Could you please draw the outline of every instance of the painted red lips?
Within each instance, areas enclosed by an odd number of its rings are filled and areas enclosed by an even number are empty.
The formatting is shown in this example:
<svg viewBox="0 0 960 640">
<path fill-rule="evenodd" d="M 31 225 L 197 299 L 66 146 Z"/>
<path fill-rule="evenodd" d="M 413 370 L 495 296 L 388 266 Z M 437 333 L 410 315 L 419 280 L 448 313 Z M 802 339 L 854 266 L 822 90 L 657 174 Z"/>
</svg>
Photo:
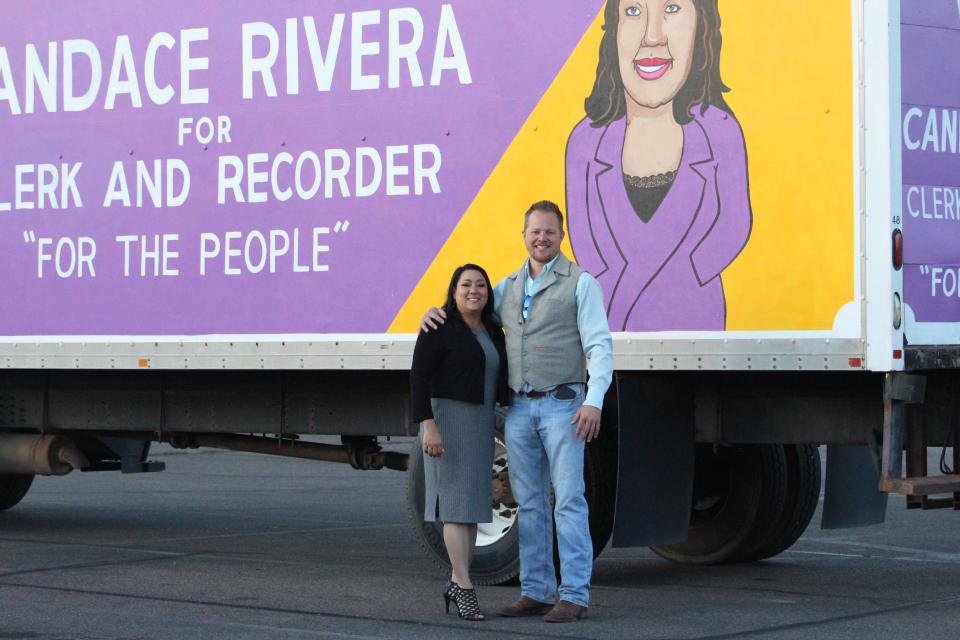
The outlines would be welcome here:
<svg viewBox="0 0 960 640">
<path fill-rule="evenodd" d="M 658 79 L 668 72 L 672 66 L 673 59 L 659 58 L 642 58 L 634 61 L 634 67 L 637 74 L 644 80 L 654 80 Z"/>
</svg>

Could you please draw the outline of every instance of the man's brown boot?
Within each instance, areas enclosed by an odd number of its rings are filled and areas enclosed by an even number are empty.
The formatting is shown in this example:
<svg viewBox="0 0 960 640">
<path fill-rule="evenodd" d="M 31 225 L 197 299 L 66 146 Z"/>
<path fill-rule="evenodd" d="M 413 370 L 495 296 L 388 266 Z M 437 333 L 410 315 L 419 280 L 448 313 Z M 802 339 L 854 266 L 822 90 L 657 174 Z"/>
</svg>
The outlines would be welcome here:
<svg viewBox="0 0 960 640">
<path fill-rule="evenodd" d="M 543 618 L 544 622 L 559 623 L 574 622 L 580 619 L 586 613 L 587 608 L 568 601 L 560 600 Z"/>
<path fill-rule="evenodd" d="M 539 616 L 544 614 L 551 610 L 552 606 L 549 604 L 540 602 L 526 596 L 521 596 L 517 601 L 496 611 L 496 614 L 503 617 L 520 617 Z"/>
</svg>

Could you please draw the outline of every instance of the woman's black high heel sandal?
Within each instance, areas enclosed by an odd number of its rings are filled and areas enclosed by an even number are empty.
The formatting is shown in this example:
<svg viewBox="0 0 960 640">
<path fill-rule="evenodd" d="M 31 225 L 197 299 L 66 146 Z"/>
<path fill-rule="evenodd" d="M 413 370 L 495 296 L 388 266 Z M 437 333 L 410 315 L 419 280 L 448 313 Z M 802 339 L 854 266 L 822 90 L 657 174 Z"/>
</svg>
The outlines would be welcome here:
<svg viewBox="0 0 960 640">
<path fill-rule="evenodd" d="M 475 589 L 464 589 L 454 584 L 453 599 L 457 607 L 459 618 L 470 621 L 483 621 L 487 618 L 480 609 Z"/>
<path fill-rule="evenodd" d="M 445 604 L 446 613 L 449 614 L 449 610 L 451 602 L 455 600 L 455 594 L 457 586 L 452 580 L 448 580 L 444 588 L 443 593 Z"/>
</svg>

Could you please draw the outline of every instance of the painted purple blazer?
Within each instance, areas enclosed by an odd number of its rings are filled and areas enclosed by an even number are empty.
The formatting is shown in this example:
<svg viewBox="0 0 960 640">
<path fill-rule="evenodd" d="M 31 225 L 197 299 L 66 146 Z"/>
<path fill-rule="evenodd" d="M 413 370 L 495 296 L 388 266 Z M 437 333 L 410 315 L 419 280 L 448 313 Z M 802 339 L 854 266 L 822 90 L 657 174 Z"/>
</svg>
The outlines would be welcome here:
<svg viewBox="0 0 960 640">
<path fill-rule="evenodd" d="M 741 128 L 735 117 L 713 106 L 702 113 L 694 106 L 694 119 L 683 127 L 683 150 L 675 181 L 653 217 L 645 224 L 635 212 L 624 187 L 621 157 L 625 131 L 625 119 L 616 120 L 605 127 L 593 128 L 587 118 L 579 123 L 569 137 L 566 155 L 568 225 L 573 251 L 579 265 L 598 279 L 605 294 L 610 329 L 617 331 L 724 330 L 726 321 L 725 297 L 720 275 L 746 245 L 752 224 L 745 145 Z"/>
</svg>

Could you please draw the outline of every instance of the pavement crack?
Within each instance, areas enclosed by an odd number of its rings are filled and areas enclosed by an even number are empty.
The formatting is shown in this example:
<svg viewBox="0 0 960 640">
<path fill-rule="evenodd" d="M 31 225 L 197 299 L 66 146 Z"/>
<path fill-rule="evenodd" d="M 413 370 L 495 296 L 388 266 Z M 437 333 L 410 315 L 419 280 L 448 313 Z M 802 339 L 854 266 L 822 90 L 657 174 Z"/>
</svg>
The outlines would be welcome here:
<svg viewBox="0 0 960 640">
<path fill-rule="evenodd" d="M 816 620 L 779 625 L 749 630 L 740 630 L 735 632 L 692 637 L 685 640 L 724 640 L 760 636 L 800 629 L 810 629 L 845 622 L 855 621 L 916 608 L 960 602 L 960 595 L 920 601 L 853 614 L 849 614 Z"/>
<path fill-rule="evenodd" d="M 597 590 L 626 591 L 643 591 L 656 592 L 669 591 L 682 594 L 685 589 L 695 589 L 703 591 L 737 592 L 769 594 L 799 598 L 813 598 L 835 600 L 847 600 L 881 605 L 886 602 L 897 602 L 894 598 L 867 597 L 859 595 L 829 594 L 818 592 L 802 591 L 769 587 L 757 587 L 741 585 L 715 585 L 691 583 L 681 583 L 670 585 L 662 584 L 639 587 L 630 587 L 592 584 L 590 589 Z"/>
<path fill-rule="evenodd" d="M 489 635 L 492 630 L 498 637 L 555 639 L 570 638 L 567 634 L 559 635 L 501 628 L 494 624 L 487 624 L 482 627 L 468 627 L 458 623 L 426 622 L 422 620 L 379 616 L 370 616 L 279 607 L 260 606 L 202 600 L 152 596 L 44 585 L 33 585 L 2 581 L 0 586 L 6 587 L 105 597 L 122 598 L 141 601 L 194 606 L 204 606 L 260 613 L 270 613 L 365 622 L 384 622 L 436 629 L 447 629 L 462 633 Z"/>
<path fill-rule="evenodd" d="M 183 555 L 184 552 L 162 550 L 116 544 L 80 543 L 76 542 L 46 539 L 24 539 L 0 537 L 0 542 L 5 542 L 17 544 L 27 544 L 47 546 L 68 547 L 77 547 L 83 549 L 94 549 L 116 551 L 122 551 L 144 553 L 150 553 L 162 555 L 174 555 L 178 556 Z"/>
<path fill-rule="evenodd" d="M 9 572 L 0 574 L 0 579 L 29 575 L 58 572 L 114 566 L 121 566 L 180 559 L 192 557 L 200 554 L 192 553 L 183 553 L 158 557 L 105 561 L 71 564 Z M 12 587 L 14 583 L 10 583 Z"/>
</svg>

